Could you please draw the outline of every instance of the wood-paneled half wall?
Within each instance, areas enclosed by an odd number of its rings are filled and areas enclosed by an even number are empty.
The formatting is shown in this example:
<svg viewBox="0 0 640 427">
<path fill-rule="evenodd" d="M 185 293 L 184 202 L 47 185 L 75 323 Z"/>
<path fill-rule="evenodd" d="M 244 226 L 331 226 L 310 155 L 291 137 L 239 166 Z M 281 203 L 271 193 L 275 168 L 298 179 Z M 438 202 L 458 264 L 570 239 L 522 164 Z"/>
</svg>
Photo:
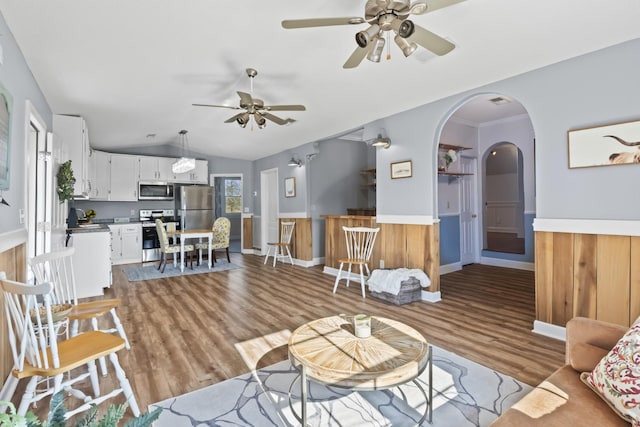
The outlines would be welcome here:
<svg viewBox="0 0 640 427">
<path fill-rule="evenodd" d="M 292 237 L 290 250 L 293 258 L 306 261 L 312 261 L 313 257 L 312 242 L 312 223 L 311 218 L 280 218 L 278 223 L 287 222 L 295 222 L 294 230 Z M 253 217 L 248 217 L 243 219 L 243 249 L 253 249 Z"/>
<path fill-rule="evenodd" d="M 325 228 L 325 266 L 338 269 L 339 265 L 338 259 L 346 256 L 346 245 L 343 226 L 352 227 L 380 227 L 369 267 L 375 269 L 380 267 L 380 261 L 384 260 L 384 268 L 417 268 L 423 270 L 431 280 L 430 292 L 436 292 L 440 291 L 439 224 L 426 225 L 414 224 L 378 224 L 375 217 L 367 216 L 332 215 L 323 215 L 326 221 Z"/>
<path fill-rule="evenodd" d="M 628 326 L 640 315 L 640 237 L 634 236 L 602 235 L 537 231 L 535 237 L 536 318 L 540 321 L 564 327 L 567 321 L 576 316 L 583 316 Z"/>
<path fill-rule="evenodd" d="M 7 249 L 0 253 L 0 271 L 5 272 L 8 279 L 22 282 L 26 282 L 26 244 L 22 243 L 12 248 Z M 8 337 L 8 330 L 6 317 L 4 313 L 4 302 L 2 294 L 0 294 L 0 308 L 2 312 L 0 319 L 0 375 L 2 382 L 6 379 L 13 367 L 13 358 L 11 353 L 11 349 Z"/>
</svg>

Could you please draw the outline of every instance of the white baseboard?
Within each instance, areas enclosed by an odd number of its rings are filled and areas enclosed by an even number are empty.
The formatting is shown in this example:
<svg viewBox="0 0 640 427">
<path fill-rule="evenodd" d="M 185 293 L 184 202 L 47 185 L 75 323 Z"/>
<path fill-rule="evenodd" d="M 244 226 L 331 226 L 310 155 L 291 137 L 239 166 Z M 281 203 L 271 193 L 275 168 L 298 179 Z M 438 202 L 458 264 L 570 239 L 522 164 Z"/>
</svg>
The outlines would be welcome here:
<svg viewBox="0 0 640 427">
<path fill-rule="evenodd" d="M 421 300 L 424 301 L 433 303 L 441 301 L 441 292 L 439 291 L 435 292 L 423 291 L 425 290 L 421 291 Z"/>
<path fill-rule="evenodd" d="M 460 262 L 455 262 L 457 263 L 453 263 L 445 265 L 441 265 L 440 268 L 440 275 L 445 274 L 457 271 L 459 271 L 463 268 Z"/>
<path fill-rule="evenodd" d="M 566 341 L 566 328 L 551 324 L 535 320 L 534 325 L 532 332 L 552 338 L 557 339 L 562 341 Z"/>
<path fill-rule="evenodd" d="M 535 267 L 534 263 L 518 261 L 487 257 L 480 257 L 480 264 L 501 267 L 517 269 L 530 271 L 534 271 Z"/>
<path fill-rule="evenodd" d="M 325 257 L 316 257 L 318 258 L 313 258 L 313 265 L 323 265 L 325 262 Z"/>
</svg>

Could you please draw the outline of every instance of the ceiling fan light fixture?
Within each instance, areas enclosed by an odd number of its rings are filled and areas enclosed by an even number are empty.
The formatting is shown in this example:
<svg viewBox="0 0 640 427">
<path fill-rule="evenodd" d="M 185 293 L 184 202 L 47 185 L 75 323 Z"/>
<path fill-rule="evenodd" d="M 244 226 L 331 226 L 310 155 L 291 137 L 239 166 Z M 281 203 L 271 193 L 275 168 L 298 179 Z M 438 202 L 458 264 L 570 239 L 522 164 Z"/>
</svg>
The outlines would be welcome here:
<svg viewBox="0 0 640 427">
<path fill-rule="evenodd" d="M 407 38 L 413 35 L 415 31 L 415 25 L 412 20 L 406 19 L 403 20 L 399 18 L 395 18 L 390 24 L 391 27 L 397 35 L 403 38 Z"/>
<path fill-rule="evenodd" d="M 254 119 L 259 129 L 263 129 L 266 125 L 266 121 L 265 117 L 261 115 L 262 114 L 256 112 L 255 114 L 254 112 Z"/>
<path fill-rule="evenodd" d="M 385 43 L 385 39 L 382 37 L 378 37 L 375 42 L 375 46 L 367 56 L 367 59 L 373 62 L 380 62 L 381 57 L 384 49 Z"/>
<path fill-rule="evenodd" d="M 245 113 L 236 119 L 237 123 L 241 126 L 239 127 L 245 128 L 250 118 L 249 113 Z"/>
<path fill-rule="evenodd" d="M 368 45 L 373 39 L 380 31 L 380 26 L 376 24 L 373 24 L 366 30 L 358 32 L 355 36 L 356 42 L 360 48 L 364 48 L 368 46 Z"/>
<path fill-rule="evenodd" d="M 400 48 L 404 55 L 406 57 L 410 56 L 417 48 L 417 44 L 416 43 L 407 41 L 406 39 L 402 37 L 399 34 L 394 37 L 394 40 L 398 47 Z"/>
</svg>

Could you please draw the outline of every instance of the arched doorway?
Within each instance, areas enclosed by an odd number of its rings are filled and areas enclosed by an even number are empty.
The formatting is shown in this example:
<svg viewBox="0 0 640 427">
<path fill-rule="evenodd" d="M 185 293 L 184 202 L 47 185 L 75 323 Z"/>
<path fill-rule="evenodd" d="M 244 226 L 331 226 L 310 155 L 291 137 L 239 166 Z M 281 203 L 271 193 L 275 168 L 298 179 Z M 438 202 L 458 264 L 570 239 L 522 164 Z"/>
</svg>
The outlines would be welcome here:
<svg viewBox="0 0 640 427">
<path fill-rule="evenodd" d="M 444 154 L 443 146 L 454 146 L 463 147 L 457 153 L 457 158 L 446 171 L 438 171 L 437 197 L 438 217 L 440 221 L 440 239 L 441 273 L 454 271 L 471 262 L 534 270 L 533 255 L 534 249 L 532 224 L 535 213 L 534 136 L 531 121 L 525 107 L 514 99 L 501 94 L 490 93 L 471 96 L 460 104 L 442 126 L 439 141 L 439 158 Z M 524 250 L 519 249 L 503 253 L 486 247 L 485 215 L 485 191 L 488 181 L 493 180 L 494 175 L 486 175 L 486 161 L 492 150 L 503 147 L 499 144 L 509 142 L 519 160 L 517 178 L 510 186 L 522 189 L 523 193 L 517 198 L 520 211 L 516 236 L 524 241 Z M 470 210 L 462 209 L 472 199 Z M 474 246 L 469 253 L 469 244 Z M 470 199 L 469 192 L 473 193 Z"/>
</svg>

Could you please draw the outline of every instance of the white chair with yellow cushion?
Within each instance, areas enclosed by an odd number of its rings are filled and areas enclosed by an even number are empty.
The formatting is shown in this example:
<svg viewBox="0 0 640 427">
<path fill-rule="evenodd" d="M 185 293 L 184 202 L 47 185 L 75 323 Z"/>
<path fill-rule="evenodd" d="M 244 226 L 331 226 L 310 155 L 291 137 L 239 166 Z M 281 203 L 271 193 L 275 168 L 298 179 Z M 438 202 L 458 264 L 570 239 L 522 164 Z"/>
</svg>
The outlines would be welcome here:
<svg viewBox="0 0 640 427">
<path fill-rule="evenodd" d="M 340 265 L 338 274 L 335 281 L 333 292 L 335 294 L 339 282 L 344 276 L 347 281 L 346 286 L 349 287 L 351 275 L 352 265 L 358 265 L 363 299 L 365 296 L 365 279 L 363 273 L 363 264 L 367 273 L 367 277 L 371 274 L 368 265 L 373 251 L 375 240 L 380 228 L 356 227 L 347 227 L 343 226 L 346 242 L 347 257 L 339 259 Z M 348 264 L 348 273 L 343 276 L 343 267 L 345 263 Z"/>
<path fill-rule="evenodd" d="M 125 348 L 125 340 L 118 336 L 98 331 L 89 331 L 64 340 L 66 334 L 62 333 L 66 322 L 63 314 L 56 310 L 56 305 L 52 304 L 52 298 L 55 291 L 51 283 L 43 283 L 34 286 L 7 280 L 0 276 L 0 286 L 4 299 L 8 337 L 13 357 L 13 369 L 11 373 L 14 378 L 20 379 L 25 378 L 29 379 L 19 405 L 17 413 L 23 416 L 28 410 L 30 405 L 61 390 L 81 400 L 81 405 L 65 413 L 66 419 L 93 406 L 122 393 L 136 418 L 140 413 L 132 389 L 124 371 L 120 366 L 116 352 Z M 114 368 L 120 386 L 101 396 L 95 360 L 107 356 Z M 89 396 L 74 387 L 77 383 L 86 381 L 89 377 L 93 396 Z"/>
<path fill-rule="evenodd" d="M 273 256 L 273 266 L 275 267 L 277 259 L 283 260 L 288 258 L 293 266 L 293 262 L 289 247 L 291 240 L 293 231 L 295 226 L 295 222 L 282 222 L 281 225 L 280 237 L 279 242 L 271 242 L 267 243 L 268 247 L 264 262 L 266 265 L 269 255 Z"/>
<path fill-rule="evenodd" d="M 167 260 L 167 254 L 175 254 L 181 252 L 180 244 L 170 244 L 165 226 L 162 220 L 156 218 L 156 227 L 160 245 L 161 256 L 158 268 L 163 274 L 165 269 Z M 194 250 L 194 245 L 190 244 L 184 244 L 184 253 L 189 254 L 189 258 L 191 262 L 191 267 L 193 267 L 192 253 Z"/>
</svg>

